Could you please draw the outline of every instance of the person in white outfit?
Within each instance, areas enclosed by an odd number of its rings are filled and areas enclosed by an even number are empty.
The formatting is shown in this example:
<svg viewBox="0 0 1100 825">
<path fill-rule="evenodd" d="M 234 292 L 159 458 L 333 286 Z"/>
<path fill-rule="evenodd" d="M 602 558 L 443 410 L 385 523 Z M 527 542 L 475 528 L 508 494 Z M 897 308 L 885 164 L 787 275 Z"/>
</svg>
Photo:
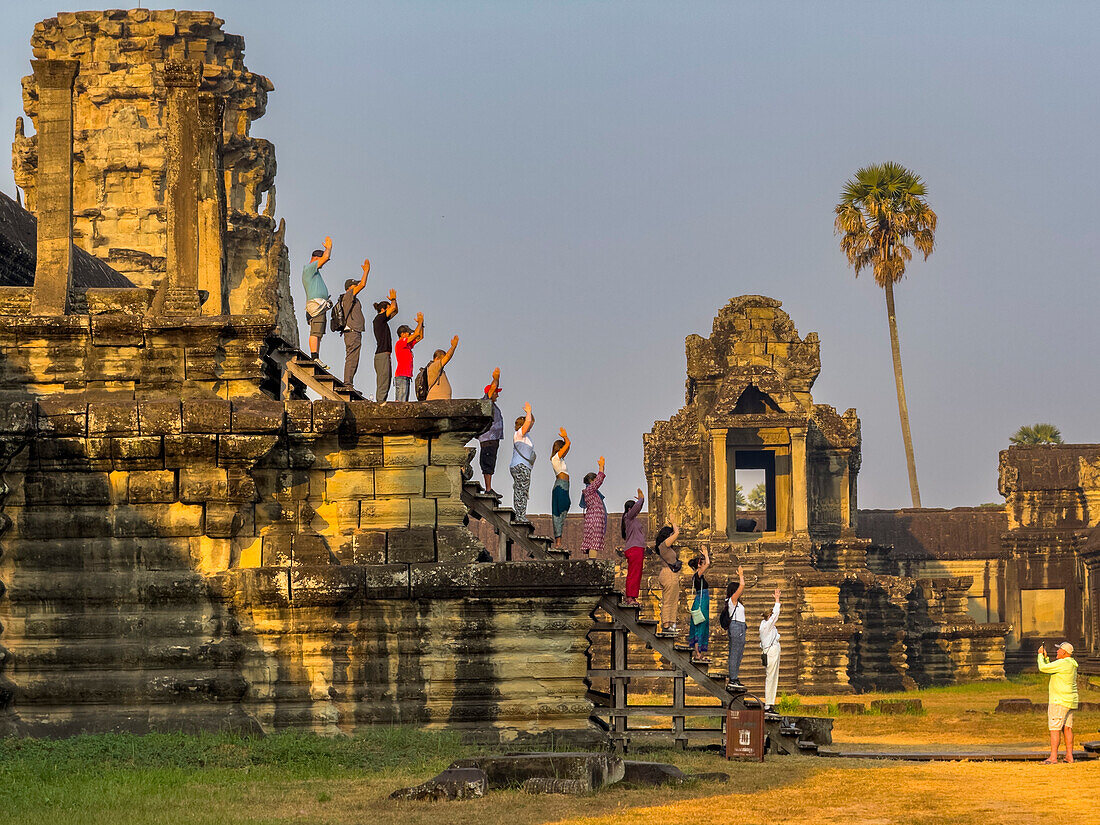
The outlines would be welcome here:
<svg viewBox="0 0 1100 825">
<path fill-rule="evenodd" d="M 774 592 L 775 602 L 770 613 L 766 611 L 762 614 L 762 619 L 759 630 L 760 638 L 760 645 L 766 659 L 765 704 L 765 711 L 773 711 L 777 692 L 779 672 L 780 650 L 780 635 L 775 627 L 780 614 L 780 589 L 776 588 Z"/>
</svg>

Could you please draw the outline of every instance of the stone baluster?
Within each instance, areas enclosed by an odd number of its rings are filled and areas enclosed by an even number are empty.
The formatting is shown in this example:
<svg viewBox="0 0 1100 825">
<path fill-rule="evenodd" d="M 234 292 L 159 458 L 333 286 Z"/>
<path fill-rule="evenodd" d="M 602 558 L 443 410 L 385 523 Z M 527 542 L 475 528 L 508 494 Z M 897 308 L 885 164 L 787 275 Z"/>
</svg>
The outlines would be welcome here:
<svg viewBox="0 0 1100 825">
<path fill-rule="evenodd" d="M 31 61 L 39 99 L 38 137 L 37 212 L 37 259 L 31 311 L 35 315 L 63 315 L 68 313 L 72 277 L 73 143 L 73 87 L 79 64 L 75 60 L 43 59 Z"/>
</svg>

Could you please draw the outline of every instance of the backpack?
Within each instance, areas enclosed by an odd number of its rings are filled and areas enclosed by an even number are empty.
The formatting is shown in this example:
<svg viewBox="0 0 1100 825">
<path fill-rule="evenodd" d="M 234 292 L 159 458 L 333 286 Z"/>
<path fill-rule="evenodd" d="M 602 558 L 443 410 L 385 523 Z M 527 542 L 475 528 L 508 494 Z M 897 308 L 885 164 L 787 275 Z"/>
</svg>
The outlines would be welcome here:
<svg viewBox="0 0 1100 825">
<path fill-rule="evenodd" d="M 333 332 L 345 332 L 347 321 L 347 313 L 345 310 L 344 300 L 346 293 L 332 306 L 330 317 L 330 327 Z"/>
<path fill-rule="evenodd" d="M 719 623 L 722 629 L 728 631 L 731 623 L 731 617 L 729 610 L 728 600 L 727 598 L 719 617 Z"/>
<path fill-rule="evenodd" d="M 415 378 L 414 383 L 414 388 L 417 400 L 421 401 L 425 400 L 429 392 L 439 381 L 443 373 L 442 367 L 436 380 L 430 384 L 428 378 L 428 368 L 434 361 L 420 369 Z"/>
<path fill-rule="evenodd" d="M 420 369 L 415 378 L 414 383 L 414 389 L 417 400 L 421 401 L 425 400 L 430 388 L 429 387 L 427 373 L 427 366 Z"/>
</svg>

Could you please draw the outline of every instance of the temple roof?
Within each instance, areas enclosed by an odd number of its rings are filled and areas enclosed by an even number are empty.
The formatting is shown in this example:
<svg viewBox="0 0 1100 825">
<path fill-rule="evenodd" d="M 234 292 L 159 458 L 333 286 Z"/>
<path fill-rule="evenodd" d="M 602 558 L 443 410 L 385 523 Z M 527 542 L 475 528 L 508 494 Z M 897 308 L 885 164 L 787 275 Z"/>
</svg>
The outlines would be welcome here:
<svg viewBox="0 0 1100 825">
<path fill-rule="evenodd" d="M 37 232 L 35 216 L 0 191 L 0 286 L 33 286 L 36 264 L 36 246 Z M 77 289 L 98 288 L 130 288 L 135 285 L 127 278 L 74 244 L 73 269 L 73 287 Z"/>
</svg>

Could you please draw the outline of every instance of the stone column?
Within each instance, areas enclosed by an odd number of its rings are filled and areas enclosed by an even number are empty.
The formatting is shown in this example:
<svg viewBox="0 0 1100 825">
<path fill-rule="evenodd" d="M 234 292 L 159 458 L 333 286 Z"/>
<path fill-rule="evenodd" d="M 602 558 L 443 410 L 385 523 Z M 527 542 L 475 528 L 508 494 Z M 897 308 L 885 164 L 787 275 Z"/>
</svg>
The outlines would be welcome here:
<svg viewBox="0 0 1100 825">
<path fill-rule="evenodd" d="M 808 532 L 808 497 L 806 440 L 808 431 L 804 428 L 791 428 L 790 432 L 791 440 L 791 478 L 792 532 L 796 534 Z"/>
<path fill-rule="evenodd" d="M 718 536 L 726 536 L 728 529 L 729 478 L 727 456 L 727 437 L 728 429 L 710 429 L 712 448 L 711 498 L 712 506 L 712 534 Z"/>
<path fill-rule="evenodd" d="M 198 290 L 207 292 L 208 296 L 202 307 L 203 315 L 220 315 L 226 313 L 225 259 L 226 203 L 222 157 L 224 98 L 208 92 L 200 92 L 198 99 L 198 281 Z"/>
<path fill-rule="evenodd" d="M 198 152 L 199 115 L 198 90 L 202 75 L 201 61 L 165 61 L 164 79 L 167 90 L 166 212 L 167 216 L 167 252 L 166 273 L 168 293 L 165 313 L 175 315 L 198 314 L 198 263 L 199 259 L 198 228 L 199 171 Z"/>
<path fill-rule="evenodd" d="M 37 210 L 37 259 L 31 309 L 33 315 L 67 315 L 72 276 L 73 146 L 73 86 L 79 63 L 73 60 L 43 60 L 31 60 L 39 101 L 39 115 L 37 125 L 38 164 L 36 202 Z"/>
</svg>

